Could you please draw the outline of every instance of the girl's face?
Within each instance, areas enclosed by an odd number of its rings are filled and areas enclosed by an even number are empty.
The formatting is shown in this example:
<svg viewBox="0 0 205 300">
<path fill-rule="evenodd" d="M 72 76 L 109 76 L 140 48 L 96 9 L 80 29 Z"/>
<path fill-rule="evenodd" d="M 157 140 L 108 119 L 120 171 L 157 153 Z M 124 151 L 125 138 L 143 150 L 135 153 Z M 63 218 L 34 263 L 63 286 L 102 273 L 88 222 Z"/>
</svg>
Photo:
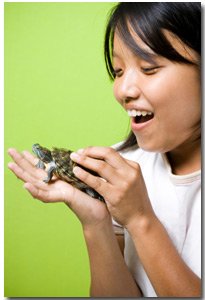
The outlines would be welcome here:
<svg viewBox="0 0 205 300">
<path fill-rule="evenodd" d="M 201 115 L 200 98 L 200 78 L 199 71 L 196 66 L 174 62 L 154 54 L 136 35 L 134 38 L 138 45 L 152 53 L 154 56 L 154 63 L 150 63 L 133 54 L 126 46 L 116 32 L 114 37 L 113 60 L 113 66 L 116 76 L 114 82 L 114 94 L 119 103 L 124 107 L 131 119 L 131 128 L 137 139 L 138 145 L 145 150 L 149 151 L 165 153 L 187 144 L 194 142 L 200 135 L 200 119 Z M 188 49 L 176 38 L 167 33 L 167 37 L 171 40 L 173 46 L 180 54 L 189 59 L 196 61 L 196 55 L 192 50 Z"/>
</svg>

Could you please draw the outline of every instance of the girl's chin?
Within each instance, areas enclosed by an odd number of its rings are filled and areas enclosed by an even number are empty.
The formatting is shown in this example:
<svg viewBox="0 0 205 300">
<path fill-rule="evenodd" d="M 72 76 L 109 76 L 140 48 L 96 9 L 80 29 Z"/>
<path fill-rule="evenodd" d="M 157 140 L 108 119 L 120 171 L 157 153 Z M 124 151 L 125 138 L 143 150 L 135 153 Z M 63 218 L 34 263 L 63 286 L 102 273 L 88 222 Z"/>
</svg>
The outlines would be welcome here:
<svg viewBox="0 0 205 300">
<path fill-rule="evenodd" d="M 137 143 L 139 147 L 140 148 L 145 151 L 148 152 L 163 153 L 169 152 L 169 148 L 167 147 L 162 147 L 164 146 L 159 147 L 159 145 L 148 143 L 150 142 L 146 143 L 145 142 L 138 140 L 140 139 L 137 139 Z"/>
</svg>

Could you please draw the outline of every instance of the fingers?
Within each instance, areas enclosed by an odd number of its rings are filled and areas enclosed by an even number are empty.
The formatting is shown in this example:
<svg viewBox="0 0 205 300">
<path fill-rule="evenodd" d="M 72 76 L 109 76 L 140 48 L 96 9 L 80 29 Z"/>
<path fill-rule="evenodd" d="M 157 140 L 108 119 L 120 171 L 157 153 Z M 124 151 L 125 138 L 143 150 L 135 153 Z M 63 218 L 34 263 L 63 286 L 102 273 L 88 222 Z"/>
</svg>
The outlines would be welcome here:
<svg viewBox="0 0 205 300">
<path fill-rule="evenodd" d="M 65 200 L 62 194 L 62 196 L 61 196 L 59 191 L 58 190 L 54 190 L 48 189 L 46 184 L 35 184 L 35 185 L 28 182 L 24 184 L 24 188 L 32 195 L 32 197 L 42 201 L 46 203 L 55 202 L 64 202 Z M 42 188 L 43 186 L 44 188 L 44 189 Z"/>
<path fill-rule="evenodd" d="M 102 147 L 88 147 L 90 148 L 83 149 L 71 154 L 71 159 L 81 165 L 98 173 L 102 178 L 92 175 L 87 172 L 78 166 L 73 169 L 75 175 L 81 180 L 94 189 L 106 199 L 110 198 L 110 193 L 111 191 L 123 189 L 124 186 L 127 186 L 127 183 L 131 182 L 136 179 L 137 174 L 139 173 L 140 169 L 139 165 L 135 162 L 127 160 L 120 156 L 121 155 L 112 148 Z M 102 177 L 105 180 L 103 182 Z"/>
<path fill-rule="evenodd" d="M 23 151 L 23 154 L 26 159 L 33 165 L 36 166 L 37 162 L 38 164 L 39 159 L 33 155 L 28 151 Z"/>
<path fill-rule="evenodd" d="M 108 163 L 103 160 L 91 158 L 82 154 L 82 155 L 77 154 L 79 153 L 72 153 L 71 155 L 71 159 L 90 170 L 97 172 L 97 174 L 105 179 L 109 182 L 116 175 L 115 169 L 108 164 Z"/>
<path fill-rule="evenodd" d="M 18 178 L 24 181 L 24 182 L 28 181 L 32 181 L 33 180 L 31 176 L 16 164 L 17 163 L 10 162 L 8 165 L 8 167 L 16 176 Z"/>
<path fill-rule="evenodd" d="M 80 198 L 83 202 L 89 200 L 91 200 L 89 196 L 83 192 L 75 188 L 66 182 L 60 181 L 49 184 L 44 183 L 40 182 L 37 182 L 33 184 L 29 182 L 24 183 L 24 188 L 30 193 L 32 197 L 41 201 L 45 203 L 51 203 L 62 202 L 66 203 L 72 210 L 72 207 L 76 207 L 80 205 L 82 211 L 82 204 L 79 200 Z"/>
<path fill-rule="evenodd" d="M 30 154 L 30 156 L 26 150 L 23 155 L 19 153 L 19 152 L 14 149 L 10 149 L 9 148 L 8 153 L 11 157 L 13 159 L 14 163 L 9 163 L 8 166 L 9 168 L 16 176 L 24 181 L 29 181 L 38 180 L 42 180 L 45 176 L 45 171 L 40 169 L 37 169 L 34 165 L 36 161 L 34 157 Z"/>
<path fill-rule="evenodd" d="M 116 182 L 117 182 L 118 177 L 122 175 L 122 169 L 124 174 L 129 171 L 130 166 L 122 156 L 117 152 L 113 149 L 108 147 L 88 147 L 90 148 L 83 149 L 71 154 L 71 159 L 81 165 L 87 168 L 96 172 L 107 181 L 111 183 Z"/>
<path fill-rule="evenodd" d="M 20 168 L 16 163 L 12 162 L 11 161 L 8 165 L 8 168 L 13 172 L 16 177 L 24 182 L 29 182 L 33 184 L 37 187 L 43 189 L 45 188 L 47 184 L 42 180 L 45 176 L 41 176 L 43 177 L 39 179 L 39 175 L 38 178 L 35 177 L 26 171 Z"/>
<path fill-rule="evenodd" d="M 132 167 L 136 169 L 139 169 L 139 164 L 137 162 L 126 159 L 126 162 Z"/>
<path fill-rule="evenodd" d="M 32 198 L 36 198 L 43 201 L 46 201 L 47 198 L 48 201 L 49 203 L 48 196 L 49 198 L 49 193 L 48 191 L 44 191 L 39 189 L 35 186 L 32 184 L 28 182 L 24 184 L 24 188 L 34 197 Z"/>
<path fill-rule="evenodd" d="M 105 197 L 106 197 L 106 191 L 109 186 L 111 186 L 109 183 L 102 178 L 94 176 L 91 174 L 87 172 L 81 168 L 77 166 L 73 169 L 74 174 L 81 180 L 89 186 Z"/>
<path fill-rule="evenodd" d="M 24 150 L 22 154 L 17 151 L 17 150 L 13 148 L 9 148 L 11 149 L 8 149 L 8 153 L 16 163 L 23 166 L 25 163 L 27 167 L 27 162 L 28 162 L 33 165 L 36 165 L 38 161 L 38 159 L 29 152 Z"/>
<path fill-rule="evenodd" d="M 110 147 L 87 147 L 89 148 L 81 149 L 78 151 L 77 152 L 78 154 L 87 156 L 101 160 L 103 160 L 107 162 L 111 166 L 118 169 L 119 168 L 123 166 L 124 166 L 124 160 L 121 156 L 117 151 Z"/>
<path fill-rule="evenodd" d="M 82 203 L 85 203 L 84 199 L 86 200 L 92 201 L 92 198 L 85 193 L 79 190 L 68 183 L 60 180 L 55 180 L 51 183 L 47 184 L 41 180 L 45 178 L 46 172 L 42 170 L 35 167 L 36 161 L 35 157 L 27 151 L 24 151 L 22 155 L 14 149 L 9 149 L 9 155 L 13 158 L 14 162 L 10 162 L 8 165 L 9 169 L 20 179 L 25 182 L 24 187 L 31 195 L 34 198 L 46 203 L 64 202 L 71 208 L 78 209 L 80 215 L 83 206 Z"/>
</svg>

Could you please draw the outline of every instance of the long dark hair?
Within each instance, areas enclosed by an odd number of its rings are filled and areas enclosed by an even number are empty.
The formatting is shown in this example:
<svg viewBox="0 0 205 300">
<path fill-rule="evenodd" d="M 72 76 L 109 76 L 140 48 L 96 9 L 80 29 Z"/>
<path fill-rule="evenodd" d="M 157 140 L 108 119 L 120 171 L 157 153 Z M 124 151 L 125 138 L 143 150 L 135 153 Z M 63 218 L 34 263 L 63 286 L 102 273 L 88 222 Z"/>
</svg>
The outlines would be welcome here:
<svg viewBox="0 0 205 300">
<path fill-rule="evenodd" d="M 106 28 L 104 46 L 104 55 L 107 69 L 109 76 L 113 81 L 115 77 L 112 62 L 113 41 L 115 30 L 117 29 L 119 35 L 132 52 L 141 57 L 147 61 L 152 62 L 152 58 L 149 53 L 139 47 L 134 40 L 129 28 L 130 25 L 145 44 L 149 46 L 155 53 L 168 59 L 180 63 L 195 64 L 179 54 L 166 37 L 163 29 L 173 33 L 175 35 L 185 44 L 197 52 L 200 58 L 201 48 L 201 6 L 200 2 L 122 2 L 112 9 Z M 136 138 L 132 131 L 131 131 L 128 137 L 118 149 L 119 150 L 123 150 L 128 148 L 137 144 Z"/>
</svg>

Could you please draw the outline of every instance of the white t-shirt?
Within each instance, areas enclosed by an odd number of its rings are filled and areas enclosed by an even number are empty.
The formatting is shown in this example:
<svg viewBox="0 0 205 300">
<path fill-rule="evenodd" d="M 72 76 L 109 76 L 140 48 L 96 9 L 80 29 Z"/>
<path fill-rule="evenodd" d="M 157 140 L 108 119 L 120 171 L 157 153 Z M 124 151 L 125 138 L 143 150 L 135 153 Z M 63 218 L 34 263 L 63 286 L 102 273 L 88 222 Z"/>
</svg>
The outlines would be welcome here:
<svg viewBox="0 0 205 300">
<path fill-rule="evenodd" d="M 146 152 L 141 149 L 132 148 L 134 149 L 121 153 L 124 158 L 138 162 L 141 168 L 148 192 L 151 203 L 156 215 L 165 228 L 177 250 L 185 262 L 192 270 L 196 274 L 201 278 L 201 172 L 200 170 L 191 174 L 180 176 L 172 174 L 170 166 L 165 155 L 157 153 Z M 145 271 L 138 257 L 132 240 L 128 232 L 124 229 L 125 239 L 125 246 L 124 255 L 126 263 L 142 291 L 144 297 L 155 297 L 157 296 L 151 283 L 147 276 Z"/>
</svg>

